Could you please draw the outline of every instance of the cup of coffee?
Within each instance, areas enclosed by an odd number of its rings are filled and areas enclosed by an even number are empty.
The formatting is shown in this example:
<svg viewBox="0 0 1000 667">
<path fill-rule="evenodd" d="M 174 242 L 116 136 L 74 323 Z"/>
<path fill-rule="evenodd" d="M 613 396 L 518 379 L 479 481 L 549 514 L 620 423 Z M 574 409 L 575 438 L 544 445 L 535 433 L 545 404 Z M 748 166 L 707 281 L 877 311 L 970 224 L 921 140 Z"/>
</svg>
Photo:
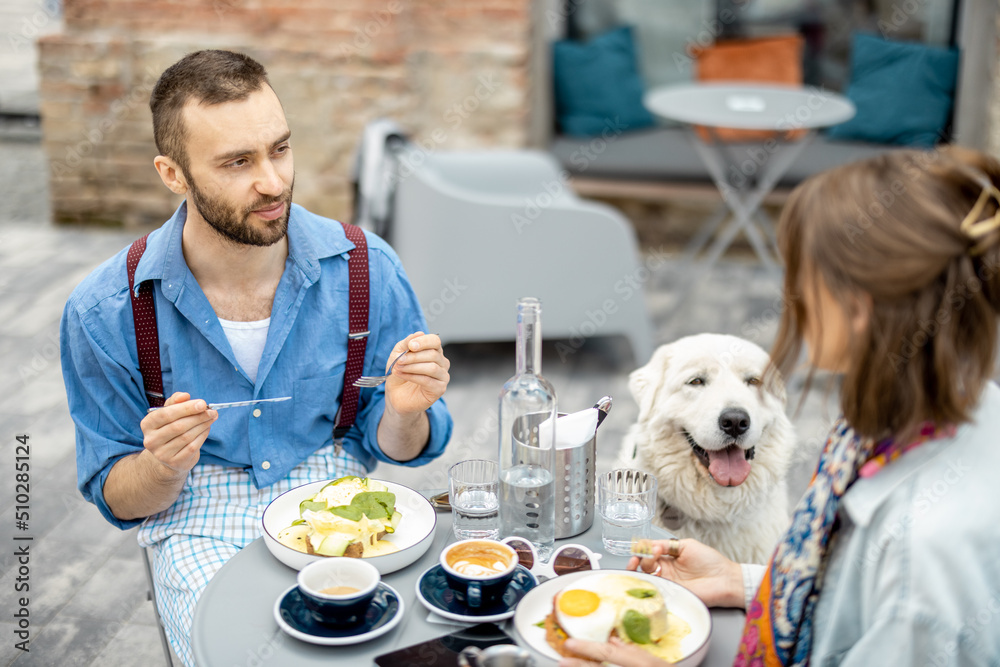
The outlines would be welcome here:
<svg viewBox="0 0 1000 667">
<path fill-rule="evenodd" d="M 472 608 L 490 607 L 501 602 L 508 585 L 512 579 L 518 563 L 517 555 L 513 548 L 503 543 L 491 540 L 479 539 L 469 539 L 454 543 L 445 548 L 439 559 L 448 585 L 458 601 Z"/>
<path fill-rule="evenodd" d="M 380 580 L 380 574 L 375 566 L 360 559 L 337 557 L 317 561 L 304 567 L 297 576 L 298 587 L 305 604 L 317 621 L 326 625 L 357 625 L 364 619 L 373 599 Z"/>
</svg>

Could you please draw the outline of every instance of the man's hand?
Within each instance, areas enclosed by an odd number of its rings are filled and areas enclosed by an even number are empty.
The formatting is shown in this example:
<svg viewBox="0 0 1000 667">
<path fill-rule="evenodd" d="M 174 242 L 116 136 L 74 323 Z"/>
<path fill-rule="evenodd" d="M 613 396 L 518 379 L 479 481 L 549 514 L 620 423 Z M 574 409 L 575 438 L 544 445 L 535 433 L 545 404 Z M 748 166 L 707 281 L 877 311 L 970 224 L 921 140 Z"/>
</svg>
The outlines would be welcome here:
<svg viewBox="0 0 1000 667">
<path fill-rule="evenodd" d="M 103 489 L 105 500 L 115 516 L 124 520 L 138 519 L 150 516 L 167 508 L 175 502 L 191 470 L 200 458 L 200 448 L 207 438 L 212 424 L 218 417 L 217 411 L 208 409 L 205 400 L 191 400 L 188 393 L 176 392 L 166 400 L 164 407 L 148 413 L 139 423 L 144 436 L 144 448 L 141 452 L 123 457 L 114 464 L 105 482 Z"/>
<path fill-rule="evenodd" d="M 444 356 L 440 339 L 437 335 L 416 332 L 395 345 L 387 361 L 387 366 L 403 352 L 408 351 L 407 355 L 396 364 L 391 375 L 385 383 L 386 400 L 389 407 L 398 414 L 405 415 L 424 412 L 444 394 L 450 379 L 449 373 L 450 361 Z"/>
<path fill-rule="evenodd" d="M 568 658 L 562 658 L 559 663 L 559 667 L 594 667 L 598 665 L 611 664 L 621 667 L 666 667 L 671 664 L 634 645 L 627 645 L 616 637 L 612 637 L 608 643 L 604 643 L 572 639 L 568 639 L 564 645 L 566 649 L 588 659 Z"/>
<path fill-rule="evenodd" d="M 200 458 L 200 448 L 207 438 L 212 424 L 218 417 L 218 411 L 208 409 L 206 402 L 200 399 L 190 401 L 190 395 L 183 392 L 176 392 L 165 401 L 164 407 L 148 413 L 139 424 L 144 436 L 144 448 L 161 464 L 175 473 L 184 475 L 193 468 Z"/>
<path fill-rule="evenodd" d="M 378 427 L 377 440 L 383 452 L 392 459 L 399 462 L 409 461 L 418 456 L 428 442 L 430 431 L 430 425 L 426 412 L 444 393 L 450 379 L 448 372 L 450 361 L 444 356 L 439 336 L 417 332 L 396 344 L 389 356 L 387 366 L 406 350 L 408 354 L 399 360 L 385 384 L 385 410 Z"/>
</svg>

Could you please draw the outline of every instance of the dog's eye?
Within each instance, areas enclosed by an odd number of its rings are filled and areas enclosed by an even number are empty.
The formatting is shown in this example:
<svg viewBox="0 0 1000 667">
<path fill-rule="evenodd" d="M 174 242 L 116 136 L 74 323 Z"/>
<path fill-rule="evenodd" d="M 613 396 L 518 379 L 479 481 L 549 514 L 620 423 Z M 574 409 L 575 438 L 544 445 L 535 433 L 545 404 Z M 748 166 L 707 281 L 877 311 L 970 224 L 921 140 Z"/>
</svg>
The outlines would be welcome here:
<svg viewBox="0 0 1000 667">
<path fill-rule="evenodd" d="M 704 385 L 704 379 L 700 377 L 696 377 L 685 383 L 690 386 L 699 386 Z"/>
<path fill-rule="evenodd" d="M 761 383 L 761 379 L 757 377 L 750 377 L 746 379 L 746 383 L 750 386 L 759 386 Z"/>
</svg>

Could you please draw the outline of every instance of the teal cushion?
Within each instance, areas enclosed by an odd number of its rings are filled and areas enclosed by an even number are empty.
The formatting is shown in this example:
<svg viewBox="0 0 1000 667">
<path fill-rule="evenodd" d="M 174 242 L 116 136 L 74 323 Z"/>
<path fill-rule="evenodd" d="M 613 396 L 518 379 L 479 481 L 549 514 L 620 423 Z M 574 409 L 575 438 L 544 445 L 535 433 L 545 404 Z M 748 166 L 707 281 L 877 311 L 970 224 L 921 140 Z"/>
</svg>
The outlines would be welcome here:
<svg viewBox="0 0 1000 667">
<path fill-rule="evenodd" d="M 948 139 L 943 135 L 951 114 L 958 73 L 959 53 L 955 50 L 910 43 L 887 41 L 871 35 L 855 34 L 851 57 L 851 77 L 846 96 L 857 106 L 857 113 L 852 119 L 829 130 L 828 137 L 839 139 L 853 139 L 879 143 L 929 147 Z"/>
<path fill-rule="evenodd" d="M 556 41 L 553 46 L 553 67 L 556 113 L 560 127 L 564 133 L 577 136 L 596 136 L 608 129 L 614 133 L 651 126 L 655 123 L 652 115 L 643 105 L 643 83 L 636 66 L 635 48 L 631 27 L 624 26 L 595 37 L 584 43 L 568 40 Z"/>
</svg>

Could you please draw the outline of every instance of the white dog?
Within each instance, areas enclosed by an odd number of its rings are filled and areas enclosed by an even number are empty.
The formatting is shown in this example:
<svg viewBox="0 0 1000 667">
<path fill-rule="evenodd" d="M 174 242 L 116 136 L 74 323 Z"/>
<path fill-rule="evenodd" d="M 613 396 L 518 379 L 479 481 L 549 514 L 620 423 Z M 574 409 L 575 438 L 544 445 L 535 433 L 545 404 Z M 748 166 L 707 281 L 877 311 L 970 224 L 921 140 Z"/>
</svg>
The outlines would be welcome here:
<svg viewBox="0 0 1000 667">
<path fill-rule="evenodd" d="M 658 348 L 649 363 L 631 373 L 628 386 L 639 406 L 638 420 L 624 439 L 619 464 L 652 472 L 658 478 L 659 510 L 654 521 L 680 537 L 696 538 L 738 562 L 766 563 L 789 522 L 786 480 L 794 445 L 793 427 L 785 413 L 786 392 L 780 379 L 764 386 L 764 371 L 770 357 L 757 345 L 733 336 L 701 333 Z"/>
</svg>

